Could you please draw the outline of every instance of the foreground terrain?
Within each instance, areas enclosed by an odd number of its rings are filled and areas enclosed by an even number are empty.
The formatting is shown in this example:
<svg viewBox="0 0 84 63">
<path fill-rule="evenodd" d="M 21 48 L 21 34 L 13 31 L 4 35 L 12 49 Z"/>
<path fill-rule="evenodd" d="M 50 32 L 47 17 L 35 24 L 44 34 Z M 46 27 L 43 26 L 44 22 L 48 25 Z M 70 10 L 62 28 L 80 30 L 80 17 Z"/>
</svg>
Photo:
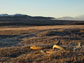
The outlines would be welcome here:
<svg viewBox="0 0 84 63">
<path fill-rule="evenodd" d="M 0 63 L 84 63 L 84 48 L 83 50 L 84 46 L 83 47 L 84 43 L 84 25 L 58 25 L 60 26 L 56 25 L 58 26 L 35 26 L 27 27 L 29 26 L 23 27 L 11 27 L 3 26 L 5 27 L 0 27 Z M 54 45 L 56 45 L 60 48 L 53 48 Z M 35 47 L 40 47 L 37 49 L 35 49 Z M 30 47 L 34 47 L 34 49 L 33 49 Z"/>
</svg>

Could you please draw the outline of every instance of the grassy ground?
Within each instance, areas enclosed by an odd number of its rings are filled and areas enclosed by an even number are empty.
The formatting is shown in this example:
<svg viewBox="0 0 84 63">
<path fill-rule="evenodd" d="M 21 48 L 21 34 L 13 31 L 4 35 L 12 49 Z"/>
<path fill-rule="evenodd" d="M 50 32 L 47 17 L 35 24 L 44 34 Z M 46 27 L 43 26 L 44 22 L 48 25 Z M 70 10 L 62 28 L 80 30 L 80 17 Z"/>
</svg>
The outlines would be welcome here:
<svg viewBox="0 0 84 63">
<path fill-rule="evenodd" d="M 3 63 L 84 63 L 84 51 L 83 47 L 84 43 L 84 25 L 61 25 L 63 26 L 59 25 L 61 26 L 40 26 L 24 27 L 0 27 L 0 62 Z M 36 50 L 34 50 L 30 49 L 31 46 L 42 47 L 42 49 Z M 64 49 L 57 48 L 55 49 L 53 49 L 53 45 L 56 45 L 62 48 Z"/>
</svg>

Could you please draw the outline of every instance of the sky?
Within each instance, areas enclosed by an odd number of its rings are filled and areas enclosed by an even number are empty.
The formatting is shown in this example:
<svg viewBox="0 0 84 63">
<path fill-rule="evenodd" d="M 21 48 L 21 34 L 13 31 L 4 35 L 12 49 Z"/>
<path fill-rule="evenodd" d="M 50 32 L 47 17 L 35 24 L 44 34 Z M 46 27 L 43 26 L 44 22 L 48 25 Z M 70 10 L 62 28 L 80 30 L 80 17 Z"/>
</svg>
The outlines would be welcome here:
<svg viewBox="0 0 84 63">
<path fill-rule="evenodd" d="M 56 17 L 56 18 L 60 17 L 69 16 L 74 17 L 82 15 L 84 15 L 84 0 L 0 0 L 0 14 L 6 14 L 4 13 L 9 14 L 17 14 L 15 13 L 20 14 L 25 14 L 33 16 L 41 16 L 52 17 Z"/>
</svg>

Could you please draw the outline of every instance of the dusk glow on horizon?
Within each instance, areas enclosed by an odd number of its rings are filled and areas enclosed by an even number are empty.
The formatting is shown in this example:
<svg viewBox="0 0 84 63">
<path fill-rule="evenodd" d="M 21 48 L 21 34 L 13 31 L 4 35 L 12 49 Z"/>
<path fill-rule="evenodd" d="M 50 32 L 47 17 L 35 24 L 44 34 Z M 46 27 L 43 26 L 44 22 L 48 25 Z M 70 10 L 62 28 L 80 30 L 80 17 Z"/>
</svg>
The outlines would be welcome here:
<svg viewBox="0 0 84 63">
<path fill-rule="evenodd" d="M 55 17 L 57 17 L 55 18 L 60 17 L 69 16 L 74 17 L 82 15 L 84 15 L 84 0 L 0 0 L 0 14 L 25 14 L 33 16 L 46 16 L 50 17 L 48 16 Z"/>
</svg>

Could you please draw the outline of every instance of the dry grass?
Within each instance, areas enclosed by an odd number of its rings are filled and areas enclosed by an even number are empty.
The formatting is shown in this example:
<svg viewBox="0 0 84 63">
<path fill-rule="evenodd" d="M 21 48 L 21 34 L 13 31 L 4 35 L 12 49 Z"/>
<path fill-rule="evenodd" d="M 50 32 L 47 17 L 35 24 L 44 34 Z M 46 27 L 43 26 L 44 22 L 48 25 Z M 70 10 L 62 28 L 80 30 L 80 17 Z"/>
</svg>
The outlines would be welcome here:
<svg viewBox="0 0 84 63">
<path fill-rule="evenodd" d="M 33 29 L 42 30 L 55 29 L 83 29 L 84 27 L 84 25 L 58 25 L 56 26 L 37 26 L 25 27 L 11 27 L 13 28 L 9 27 L 1 27 L 0 30 L 29 30 Z"/>
<path fill-rule="evenodd" d="M 67 26 L 41 26 L 37 27 L 39 26 L 31 27 L 20 27 L 16 28 L 16 27 L 11 28 L 7 27 L 0 28 L 0 62 L 3 63 L 84 63 L 84 50 L 82 46 L 84 45 L 84 33 L 80 31 L 83 31 L 84 29 L 84 25 L 69 25 L 71 26 L 65 25 Z M 19 39 L 20 41 L 16 44 L 18 44 L 20 45 L 8 47 L 6 43 L 10 44 L 9 43 L 11 42 L 10 39 L 16 39 L 14 40 Z M 18 35 L 14 37 L 3 37 L 3 38 L 1 37 L 6 35 Z M 17 42 L 15 41 L 11 41 L 14 43 L 12 45 Z M 2 48 L 2 46 L 1 43 L 4 44 Z M 78 47 L 78 48 L 75 47 L 79 46 Z M 5 42 L 8 41 L 10 42 Z M 81 45 L 81 49 L 80 47 Z M 58 33 L 59 32 L 61 33 Z M 7 40 L 8 39 L 10 40 Z"/>
<path fill-rule="evenodd" d="M 84 30 L 80 30 L 80 32 L 84 32 Z"/>
</svg>

